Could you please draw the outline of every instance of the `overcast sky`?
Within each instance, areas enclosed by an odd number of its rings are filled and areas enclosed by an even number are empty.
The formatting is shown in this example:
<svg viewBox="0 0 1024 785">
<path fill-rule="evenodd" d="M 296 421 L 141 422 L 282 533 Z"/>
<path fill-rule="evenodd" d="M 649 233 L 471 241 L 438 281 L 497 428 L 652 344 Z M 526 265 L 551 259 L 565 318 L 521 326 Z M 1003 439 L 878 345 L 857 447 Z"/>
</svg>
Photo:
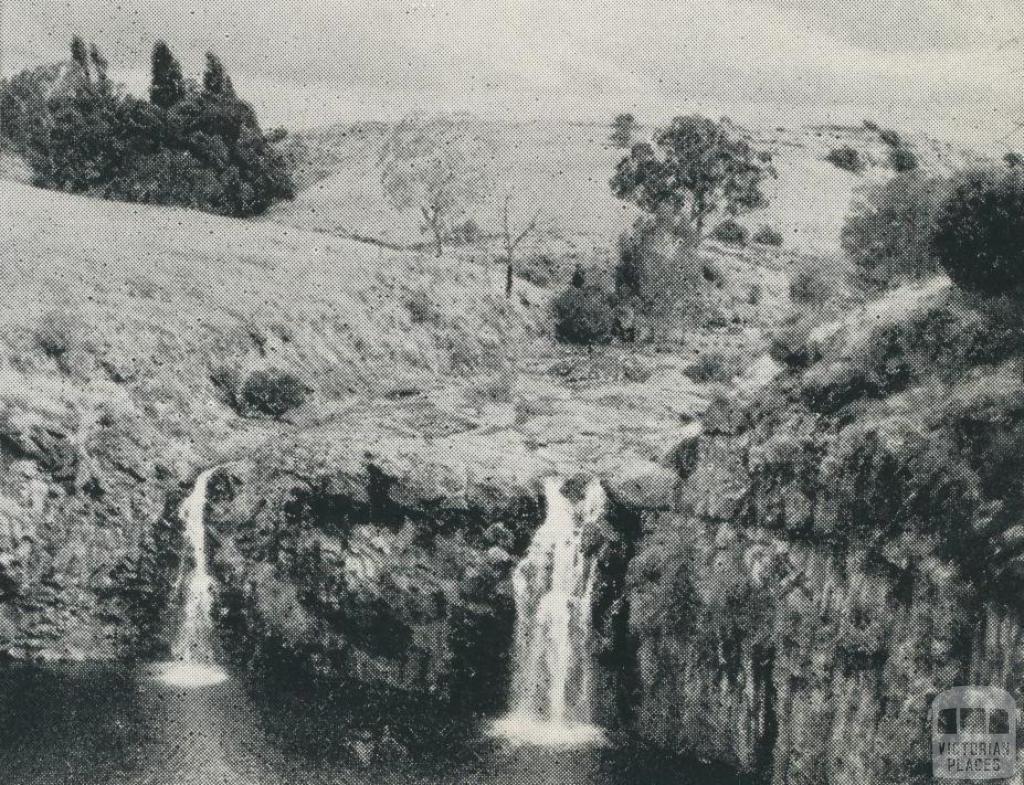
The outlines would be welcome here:
<svg viewBox="0 0 1024 785">
<path fill-rule="evenodd" d="M 266 124 L 310 125 L 340 120 L 393 117 L 415 106 L 463 109 L 489 115 L 563 116 L 594 120 L 628 108 L 653 122 L 692 108 L 765 124 L 799 121 L 858 120 L 868 114 L 884 122 L 913 123 L 940 135 L 994 139 L 1011 130 L 1013 117 L 1024 117 L 1024 0 L 676 0 L 577 0 L 365 0 L 3 0 L 3 73 L 65 56 L 67 41 L 75 31 L 98 43 L 124 81 L 137 91 L 144 89 L 149 50 L 157 36 L 167 40 L 190 72 L 199 72 L 203 53 L 210 48 L 223 57 L 238 89 L 257 105 Z"/>
</svg>

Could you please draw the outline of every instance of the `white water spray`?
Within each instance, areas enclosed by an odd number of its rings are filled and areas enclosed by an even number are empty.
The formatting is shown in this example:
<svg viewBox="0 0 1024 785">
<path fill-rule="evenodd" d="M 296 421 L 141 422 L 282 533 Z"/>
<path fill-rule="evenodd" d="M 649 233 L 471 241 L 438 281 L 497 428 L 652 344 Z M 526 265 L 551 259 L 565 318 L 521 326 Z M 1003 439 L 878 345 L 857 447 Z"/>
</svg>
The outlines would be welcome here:
<svg viewBox="0 0 1024 785">
<path fill-rule="evenodd" d="M 173 662 L 161 671 L 160 680 L 177 686 L 192 687 L 206 686 L 223 682 L 227 677 L 226 672 L 216 664 L 212 643 L 211 593 L 213 580 L 208 571 L 206 561 L 206 538 L 204 517 L 209 479 L 221 467 L 216 467 L 202 472 L 197 479 L 192 491 L 179 508 L 179 514 L 185 525 L 185 538 L 191 546 L 194 564 L 187 578 L 187 592 L 182 625 L 172 649 Z"/>
<path fill-rule="evenodd" d="M 544 486 L 547 508 L 545 522 L 535 533 L 527 554 L 512 574 L 516 606 L 516 623 L 511 713 L 494 724 L 493 733 L 519 743 L 562 745 L 599 743 L 604 739 L 601 729 L 592 724 L 591 707 L 592 678 L 589 645 L 592 622 L 592 604 L 597 562 L 583 554 L 583 532 L 598 521 L 604 510 L 605 495 L 599 480 L 590 481 L 582 504 L 576 506 L 561 493 L 562 480 L 549 477 Z"/>
</svg>

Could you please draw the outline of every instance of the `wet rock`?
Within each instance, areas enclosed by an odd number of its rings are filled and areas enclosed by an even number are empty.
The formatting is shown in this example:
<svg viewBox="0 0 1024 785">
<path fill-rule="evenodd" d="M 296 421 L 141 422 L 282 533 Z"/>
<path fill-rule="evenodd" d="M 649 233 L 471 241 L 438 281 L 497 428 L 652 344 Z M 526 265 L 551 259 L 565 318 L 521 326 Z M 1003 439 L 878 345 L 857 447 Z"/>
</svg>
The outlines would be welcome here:
<svg viewBox="0 0 1024 785">
<path fill-rule="evenodd" d="M 675 473 L 668 469 L 653 463 L 635 463 L 612 475 L 606 479 L 605 484 L 609 497 L 614 503 L 635 511 L 664 511 L 672 508 L 678 477 Z"/>
</svg>

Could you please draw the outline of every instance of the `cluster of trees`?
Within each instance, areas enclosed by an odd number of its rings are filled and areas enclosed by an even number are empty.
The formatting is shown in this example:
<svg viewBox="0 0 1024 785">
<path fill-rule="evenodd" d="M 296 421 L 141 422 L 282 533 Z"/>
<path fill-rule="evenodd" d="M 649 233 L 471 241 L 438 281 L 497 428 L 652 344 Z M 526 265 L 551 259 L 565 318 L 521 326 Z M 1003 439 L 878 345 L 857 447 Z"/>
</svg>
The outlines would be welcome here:
<svg viewBox="0 0 1024 785">
<path fill-rule="evenodd" d="M 183 206 L 241 218 L 261 213 L 277 200 L 293 198 L 294 190 L 289 165 L 274 145 L 284 133 L 264 134 L 252 107 L 238 97 L 220 59 L 209 53 L 201 84 L 184 78 L 180 64 L 164 42 L 157 42 L 152 53 L 152 79 L 148 101 L 129 95 L 109 78 L 107 61 L 95 45 L 89 47 L 77 36 L 71 44 L 73 78 L 47 99 L 23 90 L 20 100 L 9 102 L 6 109 L 26 119 L 31 128 L 19 132 L 18 144 L 32 168 L 37 186 L 128 201 Z"/>
<path fill-rule="evenodd" d="M 762 188 L 765 179 L 776 175 L 769 155 L 754 150 L 747 141 L 738 137 L 728 120 L 716 122 L 700 116 L 680 116 L 654 135 L 654 143 L 637 142 L 617 166 L 610 183 L 614 195 L 636 205 L 645 213 L 620 240 L 613 284 L 607 288 L 577 275 L 572 285 L 555 300 L 556 331 L 559 339 L 577 343 L 605 343 L 615 335 L 632 341 L 678 324 L 691 323 L 710 310 L 709 288 L 713 277 L 696 253 L 710 219 L 720 212 L 731 218 L 767 204 Z"/>
<path fill-rule="evenodd" d="M 637 340 L 712 313 L 711 288 L 715 275 L 696 253 L 712 217 L 723 212 L 729 224 L 733 217 L 767 205 L 761 184 L 775 173 L 770 158 L 739 137 L 728 121 L 715 122 L 700 116 L 676 117 L 667 127 L 654 133 L 653 144 L 639 141 L 616 167 L 610 183 L 614 195 L 637 206 L 645 213 L 618 242 L 618 256 L 610 288 L 589 282 L 579 273 L 555 302 L 556 334 L 561 340 L 576 343 L 603 343 L 617 336 L 626 340 Z"/>
<path fill-rule="evenodd" d="M 969 169 L 947 179 L 928 177 L 916 170 L 900 174 L 886 184 L 872 188 L 848 218 L 843 234 L 843 245 L 862 278 L 870 287 L 880 288 L 943 271 L 974 305 L 982 310 L 1024 350 L 1024 169 L 1009 159 L 1005 168 L 989 167 Z"/>
<path fill-rule="evenodd" d="M 898 175 L 885 183 L 869 188 L 847 218 L 842 237 L 843 247 L 864 282 L 878 289 L 910 279 L 917 279 L 944 270 L 962 288 L 989 296 L 1000 294 L 1016 295 L 1024 291 L 1024 170 L 1011 163 L 1005 168 L 972 168 L 950 178 L 930 177 L 915 169 Z"/>
</svg>

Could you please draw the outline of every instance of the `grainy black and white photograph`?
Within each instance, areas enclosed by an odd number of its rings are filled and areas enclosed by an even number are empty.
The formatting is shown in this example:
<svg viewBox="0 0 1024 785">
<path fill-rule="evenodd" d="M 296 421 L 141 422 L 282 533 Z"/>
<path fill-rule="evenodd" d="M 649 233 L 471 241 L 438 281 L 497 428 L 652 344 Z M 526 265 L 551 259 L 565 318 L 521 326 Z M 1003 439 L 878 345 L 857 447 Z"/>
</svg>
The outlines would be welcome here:
<svg viewBox="0 0 1024 785">
<path fill-rule="evenodd" d="M 1022 782 L 1024 675 L 1024 5 L 1018 0 L 634 0 L 4 0 L 0 9 L 0 785 L 920 785 Z"/>
</svg>

